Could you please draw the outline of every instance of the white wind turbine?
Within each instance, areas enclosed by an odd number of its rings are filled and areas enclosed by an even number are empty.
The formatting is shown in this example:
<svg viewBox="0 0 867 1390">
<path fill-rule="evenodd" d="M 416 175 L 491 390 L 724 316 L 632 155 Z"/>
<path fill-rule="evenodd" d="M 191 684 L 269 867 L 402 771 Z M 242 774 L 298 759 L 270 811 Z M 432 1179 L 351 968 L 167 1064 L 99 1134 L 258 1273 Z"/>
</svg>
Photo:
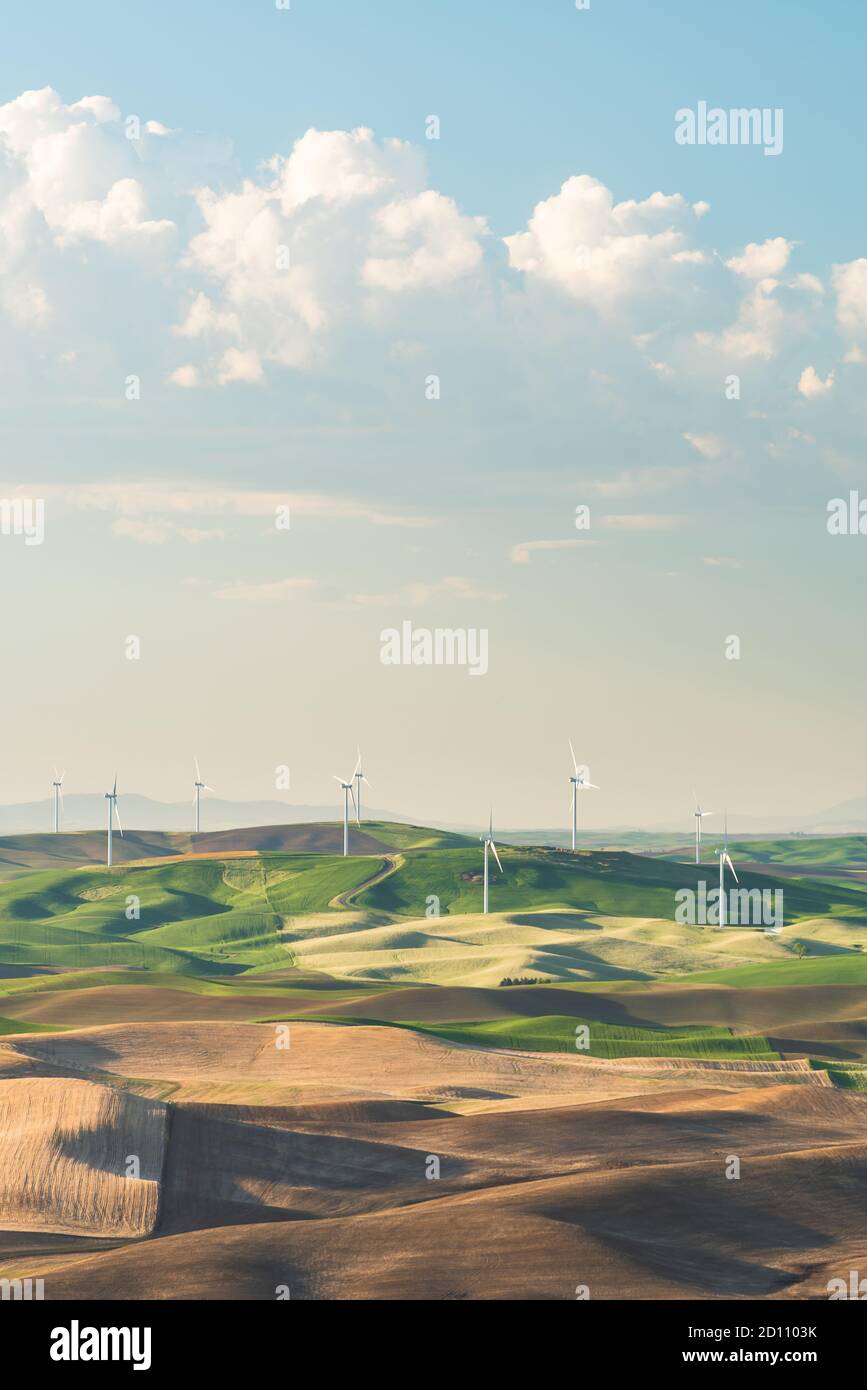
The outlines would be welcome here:
<svg viewBox="0 0 867 1390">
<path fill-rule="evenodd" d="M 739 882 L 735 869 L 727 849 L 727 817 L 726 815 L 724 830 L 724 844 L 719 853 L 719 869 L 720 873 L 719 894 L 719 927 L 721 928 L 727 925 L 727 917 L 726 900 L 724 884 L 724 874 L 726 863 L 730 869 L 737 884 Z"/>
<path fill-rule="evenodd" d="M 578 794 L 580 790 L 593 789 L 601 789 L 584 778 L 584 771 L 580 771 L 576 760 L 573 746 L 570 739 L 569 746 L 573 764 L 573 773 L 569 778 L 572 788 L 571 813 L 572 823 L 572 851 L 575 852 L 576 847 L 578 820 Z"/>
<path fill-rule="evenodd" d="M 703 818 L 715 813 L 701 809 L 697 796 L 694 790 L 695 808 L 694 814 L 695 822 L 695 860 L 696 864 L 700 863 L 702 828 L 701 823 Z"/>
<path fill-rule="evenodd" d="M 52 784 L 54 791 L 54 833 L 59 833 L 60 825 L 60 808 L 62 804 L 62 785 L 65 772 L 59 774 L 55 766 L 54 773 L 54 779 Z"/>
<path fill-rule="evenodd" d="M 107 845 L 107 866 L 112 866 L 112 848 L 113 814 L 117 818 L 118 828 L 122 838 L 123 833 L 117 806 L 117 775 L 115 775 L 113 790 L 109 793 L 105 793 L 105 798 L 108 802 Z"/>
<path fill-rule="evenodd" d="M 334 774 L 334 780 L 338 781 L 344 793 L 344 821 L 343 856 L 348 857 L 349 805 L 349 797 L 352 799 L 357 824 L 360 824 L 353 783 L 356 774 L 354 772 L 352 778 L 348 781 Z"/>
<path fill-rule="evenodd" d="M 198 760 L 194 758 L 196 774 L 195 788 L 195 792 L 193 800 L 195 807 L 195 833 L 200 833 L 200 795 L 203 790 L 213 792 L 215 789 L 204 783 L 201 776 Z"/>
<path fill-rule="evenodd" d="M 358 758 L 355 771 L 353 775 L 353 779 L 356 785 L 356 818 L 360 825 L 361 803 L 361 783 L 364 782 L 370 787 L 369 781 L 364 774 L 362 770 L 362 758 L 359 746 L 358 751 Z"/>
<path fill-rule="evenodd" d="M 483 901 L 483 913 L 487 914 L 489 910 L 489 879 L 488 852 L 489 848 L 493 853 L 501 873 L 504 872 L 493 840 L 492 823 L 492 809 L 489 821 L 489 830 L 486 836 L 480 837 L 484 843 L 484 878 Z"/>
</svg>

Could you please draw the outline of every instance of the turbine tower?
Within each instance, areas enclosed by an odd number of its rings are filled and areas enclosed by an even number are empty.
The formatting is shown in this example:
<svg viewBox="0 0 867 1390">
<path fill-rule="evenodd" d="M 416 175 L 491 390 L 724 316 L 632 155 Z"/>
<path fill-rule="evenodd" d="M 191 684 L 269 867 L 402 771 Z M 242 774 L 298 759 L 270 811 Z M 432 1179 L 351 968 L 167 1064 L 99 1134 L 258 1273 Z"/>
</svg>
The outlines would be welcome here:
<svg viewBox="0 0 867 1390">
<path fill-rule="evenodd" d="M 371 785 L 362 770 L 362 758 L 359 746 L 358 751 L 358 758 L 353 778 L 355 782 L 356 798 L 356 817 L 360 825 L 361 803 L 361 783 L 364 782 L 369 786 Z"/>
<path fill-rule="evenodd" d="M 112 867 L 112 847 L 113 815 L 117 818 L 118 828 L 122 838 L 123 833 L 117 806 L 117 776 L 116 774 L 112 792 L 105 794 L 105 798 L 108 802 L 107 843 L 107 866 Z"/>
<path fill-rule="evenodd" d="M 213 792 L 215 789 L 204 783 L 201 776 L 198 760 L 194 758 L 196 774 L 195 787 L 195 792 L 193 800 L 195 807 L 195 833 L 200 833 L 200 799 L 201 791 L 205 790 Z"/>
<path fill-rule="evenodd" d="M 571 814 L 572 824 L 572 852 L 576 851 L 578 816 L 578 794 L 580 790 L 593 789 L 601 789 L 585 779 L 583 771 L 580 771 L 576 760 L 573 746 L 570 739 L 569 746 L 573 764 L 573 773 L 569 779 L 572 786 Z"/>
<path fill-rule="evenodd" d="M 493 853 L 501 873 L 504 872 L 493 840 L 492 823 L 492 809 L 489 820 L 489 830 L 486 836 L 480 837 L 484 843 L 484 879 L 483 902 L 483 913 L 487 914 L 489 910 L 489 879 L 488 852 L 489 848 Z"/>
<path fill-rule="evenodd" d="M 725 816 L 724 844 L 719 853 L 719 870 L 720 874 L 719 895 L 719 927 L 721 928 L 727 925 L 727 914 L 724 881 L 725 864 L 727 864 L 733 875 L 736 883 L 739 882 L 735 869 L 727 849 L 727 816 Z"/>
<path fill-rule="evenodd" d="M 334 780 L 338 781 L 344 793 L 344 824 L 343 847 L 343 856 L 347 857 L 349 852 L 348 847 L 349 817 L 349 798 L 352 798 L 357 824 L 360 824 L 353 783 L 354 783 L 355 772 L 352 778 L 348 781 L 334 774 Z"/>
<path fill-rule="evenodd" d="M 60 808 L 62 804 L 62 785 L 65 772 L 59 774 L 55 766 L 54 773 L 54 779 L 52 783 L 54 791 L 54 833 L 59 833 L 60 825 Z"/>
<path fill-rule="evenodd" d="M 695 860 L 696 864 L 700 864 L 702 829 L 701 823 L 703 818 L 715 813 L 701 809 L 696 793 L 694 791 L 695 807 L 694 815 L 695 823 Z"/>
</svg>

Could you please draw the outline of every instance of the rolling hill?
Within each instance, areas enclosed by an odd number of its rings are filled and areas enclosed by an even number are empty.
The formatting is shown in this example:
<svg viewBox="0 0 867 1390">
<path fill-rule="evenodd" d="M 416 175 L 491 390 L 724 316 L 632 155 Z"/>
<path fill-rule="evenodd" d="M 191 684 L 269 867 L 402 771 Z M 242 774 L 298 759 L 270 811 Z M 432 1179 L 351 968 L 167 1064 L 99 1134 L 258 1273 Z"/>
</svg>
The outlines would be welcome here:
<svg viewBox="0 0 867 1390">
<path fill-rule="evenodd" d="M 296 1298 L 539 1298 L 573 1300 L 581 1284 L 596 1298 L 821 1297 L 830 1276 L 855 1254 L 862 1177 L 867 1169 L 867 1100 L 832 1088 L 823 1073 L 767 1061 L 702 1070 L 702 1063 L 613 1060 L 527 1052 L 520 1056 L 404 1029 L 293 1024 L 291 1049 L 276 1050 L 268 1025 L 122 1026 L 12 1041 L 5 1050 L 14 1062 L 42 1069 L 39 1077 L 0 1083 L 5 1108 L 2 1147 L 6 1180 L 0 1230 L 0 1277 L 45 1277 L 47 1299 L 203 1298 L 272 1300 L 281 1286 Z M 31 1197 L 7 1178 L 22 1170 L 21 1137 L 35 1141 L 38 1178 Z M 147 1172 L 139 1184 L 118 1177 L 131 1142 L 146 1151 Z M 59 1120 L 70 1125 L 64 1165 L 43 1164 Z M 726 1155 L 737 1154 L 750 1181 L 725 1182 Z M 128 1086 L 160 1088 L 169 1100 L 134 1096 Z"/>
<path fill-rule="evenodd" d="M 867 891 L 848 873 L 858 846 L 846 846 L 826 876 L 769 845 L 765 863 L 741 864 L 741 884 L 785 893 L 783 932 L 708 928 L 675 921 L 676 891 L 716 881 L 714 868 L 617 851 L 581 852 L 505 847 L 491 885 L 491 913 L 483 916 L 479 842 L 421 827 L 366 824 L 347 859 L 334 850 L 340 826 L 267 827 L 193 838 L 136 831 L 111 871 L 98 862 L 102 836 L 44 836 L 3 848 L 17 875 L 0 886 L 0 1277 L 45 1277 L 48 1298 L 272 1298 L 279 1284 L 301 1298 L 477 1297 L 480 1278 L 487 1297 L 573 1298 L 576 1282 L 592 1282 L 592 1297 L 817 1297 L 837 1263 L 850 1258 L 861 1170 L 867 1170 Z M 725 1154 L 743 1157 L 750 1183 L 725 1184 Z M 140 1172 L 127 1178 L 128 1155 L 139 1155 Z M 558 1258 L 579 1266 L 565 1282 Z"/>
<path fill-rule="evenodd" d="M 400 847 L 347 857 L 320 852 L 287 853 L 269 846 L 284 842 L 284 828 L 264 835 L 268 849 L 174 854 L 113 866 L 29 873 L 0 885 L 0 969 L 13 984 L 22 971 L 146 970 L 164 976 L 224 977 L 293 968 L 336 978 L 488 984 L 529 973 L 548 979 L 635 979 L 782 959 L 788 954 L 794 930 L 813 954 L 852 957 L 867 938 L 867 895 L 857 886 L 743 871 L 740 887 L 783 891 L 787 939 L 778 943 L 757 931 L 716 931 L 675 922 L 675 893 L 713 879 L 710 869 L 622 853 L 503 849 L 503 872 L 492 875 L 490 915 L 481 917 L 480 848 L 453 848 L 450 836 L 433 849 L 438 833 L 399 828 Z M 377 827 L 378 845 L 394 828 Z M 218 835 L 198 837 L 207 844 L 223 842 Z M 319 827 L 303 827 L 302 843 Z"/>
<path fill-rule="evenodd" d="M 150 859 L 212 855 L 232 855 L 257 852 L 341 855 L 343 844 L 342 822 L 256 826 L 197 834 L 127 829 L 123 836 L 113 836 L 113 857 L 115 864 L 134 863 Z M 42 869 L 105 865 L 107 836 L 102 830 L 52 834 L 25 834 L 0 837 L 0 881 Z M 350 825 L 350 853 L 373 854 L 392 848 L 410 848 L 418 846 L 455 847 L 475 843 L 464 835 L 398 823 L 365 821 L 363 829 Z"/>
</svg>

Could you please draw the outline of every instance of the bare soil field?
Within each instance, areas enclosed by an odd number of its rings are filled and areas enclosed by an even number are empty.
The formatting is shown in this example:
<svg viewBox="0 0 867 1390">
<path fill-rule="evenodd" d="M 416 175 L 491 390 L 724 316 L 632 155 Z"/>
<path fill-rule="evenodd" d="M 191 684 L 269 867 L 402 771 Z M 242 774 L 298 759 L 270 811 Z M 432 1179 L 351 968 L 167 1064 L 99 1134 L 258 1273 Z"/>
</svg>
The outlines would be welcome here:
<svg viewBox="0 0 867 1390">
<path fill-rule="evenodd" d="M 286 997 L 276 992 L 238 990 L 218 996 L 154 985 L 108 985 L 103 987 L 36 992 L 18 997 L 5 997 L 0 1004 L 0 1012 L 7 1018 L 62 1027 L 82 1027 L 124 1022 L 151 1022 L 185 1020 L 245 1021 L 275 1013 L 286 1007 Z"/>
<path fill-rule="evenodd" d="M 153 1239 L 100 1254 L 82 1249 L 67 1262 L 46 1257 L 46 1297 L 272 1299 L 287 1287 L 293 1299 L 574 1299 L 581 1285 L 595 1298 L 823 1298 L 828 1280 L 863 1262 L 867 1249 L 863 1233 L 867 1166 L 867 1102 L 830 1091 L 780 1086 L 769 1091 L 668 1093 L 537 1112 L 394 1122 L 311 1120 L 270 1134 L 294 1147 L 292 1182 L 300 1193 L 318 1185 L 316 1211 L 284 1207 L 275 1221 L 274 1190 L 262 1189 L 244 1225 L 240 1206 L 220 1212 L 216 1203 L 184 1194 L 179 1165 L 176 1215 L 170 1202 Z M 241 1130 L 259 1127 L 223 1120 L 212 1138 L 224 1147 L 217 1184 L 263 1166 L 253 1155 L 263 1136 L 226 1143 L 233 1122 Z M 438 1178 L 403 1182 L 393 1165 L 411 1165 L 434 1154 L 441 1158 Z M 325 1162 L 297 1142 L 327 1136 L 334 1146 Z M 733 1149 L 740 1153 L 742 1175 L 735 1182 L 724 1175 Z M 346 1204 L 353 1187 L 369 1201 L 367 1211 Z M 231 1218 L 192 1230 L 194 1215 Z M 191 1128 L 183 1141 L 193 1155 L 202 1143 Z M 177 1232 L 177 1217 L 187 1202 L 187 1229 Z M 359 1155 L 359 1144 L 379 1153 L 377 1160 Z"/>
<path fill-rule="evenodd" d="M 290 1025 L 290 1046 L 279 1049 L 274 1024 L 144 1022 L 0 1039 L 0 1136 L 0 1277 L 44 1277 L 47 1299 L 274 1299 L 282 1287 L 301 1299 L 574 1299 L 581 1284 L 596 1298 L 824 1298 L 826 1283 L 867 1257 L 867 1096 L 836 1089 L 805 1063 L 733 1063 L 712 1067 L 648 1058 L 615 1061 L 460 1046 L 396 1028 L 299 1022 Z M 123 1176 L 131 1153 L 143 1156 L 140 1181 Z M 726 1178 L 733 1155 L 740 1161 L 740 1177 Z M 165 1102 L 130 1093 L 150 1086 Z"/>
</svg>

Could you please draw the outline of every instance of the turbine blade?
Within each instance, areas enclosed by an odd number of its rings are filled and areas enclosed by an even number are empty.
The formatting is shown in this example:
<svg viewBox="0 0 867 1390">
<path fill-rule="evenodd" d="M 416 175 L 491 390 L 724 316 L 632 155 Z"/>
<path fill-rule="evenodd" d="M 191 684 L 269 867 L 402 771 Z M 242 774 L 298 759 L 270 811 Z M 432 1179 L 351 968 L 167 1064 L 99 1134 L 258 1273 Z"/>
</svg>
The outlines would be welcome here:
<svg viewBox="0 0 867 1390">
<path fill-rule="evenodd" d="M 117 789 L 117 772 L 115 775 L 112 795 L 116 797 Z"/>
<path fill-rule="evenodd" d="M 492 840 L 490 842 L 490 846 L 502 874 L 503 871 L 502 866 L 498 855 L 496 847 Z"/>
<path fill-rule="evenodd" d="M 360 746 L 358 750 L 357 762 L 353 773 L 353 777 L 357 774 L 361 766 L 361 759 Z"/>
<path fill-rule="evenodd" d="M 201 782 L 201 777 L 200 768 L 197 757 L 194 757 L 194 761 L 196 773 L 196 781 Z"/>
<path fill-rule="evenodd" d="M 360 821 L 358 815 L 358 810 L 354 790 L 352 784 L 349 784 L 349 790 L 355 812 L 356 823 L 360 826 Z"/>
<path fill-rule="evenodd" d="M 569 740 L 569 748 L 573 763 L 573 768 L 576 776 L 578 772 L 578 768 L 577 761 L 575 755 L 573 746 L 571 740 Z"/>
<path fill-rule="evenodd" d="M 216 789 L 207 784 L 203 784 L 203 788 L 204 790 L 216 793 Z"/>
<path fill-rule="evenodd" d="M 731 859 L 726 852 L 725 856 L 725 861 L 728 865 L 734 877 L 736 882 L 739 882 L 734 866 Z"/>
<path fill-rule="evenodd" d="M 361 776 L 361 780 L 368 786 L 372 785 L 367 777 L 362 772 Z"/>
<path fill-rule="evenodd" d="M 114 800 L 113 803 L 115 815 L 117 819 L 118 827 L 122 838 L 123 836 L 123 832 L 117 804 L 116 800 Z"/>
<path fill-rule="evenodd" d="M 342 787 L 346 785 L 344 779 L 338 775 L 334 774 L 332 779 L 338 781 Z"/>
</svg>

